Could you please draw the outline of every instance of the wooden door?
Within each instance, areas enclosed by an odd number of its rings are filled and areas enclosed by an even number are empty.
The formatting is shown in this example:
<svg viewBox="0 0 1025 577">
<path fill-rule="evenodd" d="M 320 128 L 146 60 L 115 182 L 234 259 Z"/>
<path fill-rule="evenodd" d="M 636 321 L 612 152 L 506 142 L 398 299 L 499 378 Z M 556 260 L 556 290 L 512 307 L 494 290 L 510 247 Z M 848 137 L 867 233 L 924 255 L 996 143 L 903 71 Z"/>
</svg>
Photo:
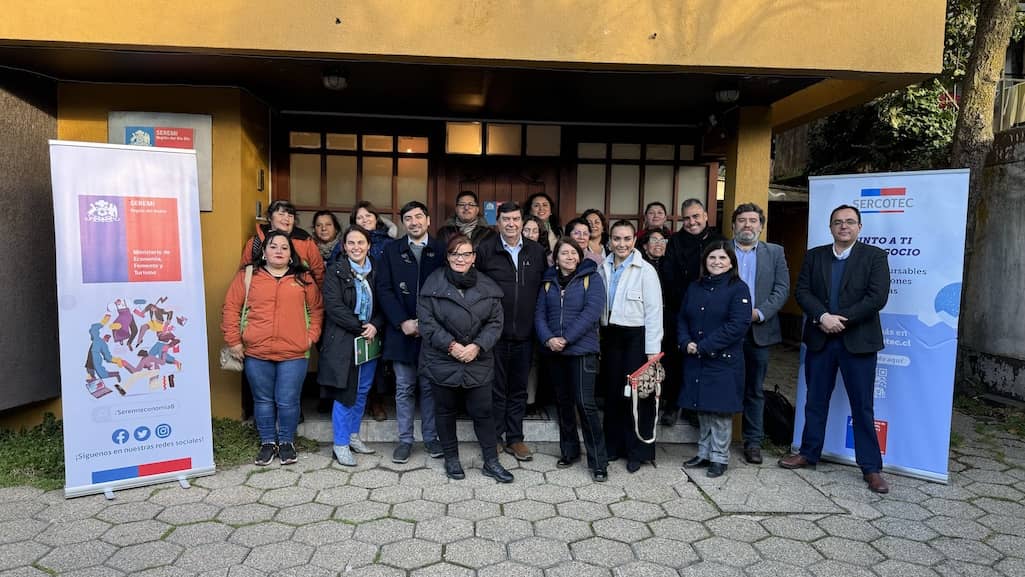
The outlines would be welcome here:
<svg viewBox="0 0 1025 577">
<path fill-rule="evenodd" d="M 457 195 L 462 191 L 468 190 L 476 193 L 483 209 L 484 202 L 492 201 L 502 202 L 515 201 L 523 205 L 529 196 L 537 192 L 546 193 L 559 203 L 559 159 L 507 158 L 496 157 L 478 158 L 463 158 L 448 156 L 442 160 L 437 201 L 437 218 L 431 220 L 437 228 L 454 214 Z"/>
</svg>

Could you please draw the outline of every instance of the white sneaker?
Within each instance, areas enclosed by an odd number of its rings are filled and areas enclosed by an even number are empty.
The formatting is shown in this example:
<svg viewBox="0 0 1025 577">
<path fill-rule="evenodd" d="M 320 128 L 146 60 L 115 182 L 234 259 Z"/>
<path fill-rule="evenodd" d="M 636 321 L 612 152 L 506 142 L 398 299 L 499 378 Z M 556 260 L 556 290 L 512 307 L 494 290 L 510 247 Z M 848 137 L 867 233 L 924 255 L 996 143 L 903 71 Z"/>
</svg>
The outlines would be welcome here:
<svg viewBox="0 0 1025 577">
<path fill-rule="evenodd" d="M 351 451 L 349 446 L 335 445 L 333 449 L 334 455 L 340 465 L 353 467 L 357 465 L 357 462 Z"/>
<path fill-rule="evenodd" d="M 359 438 L 358 434 L 354 434 L 350 436 L 350 441 L 349 446 L 352 452 L 359 454 L 372 454 L 377 451 L 367 445 Z"/>
</svg>

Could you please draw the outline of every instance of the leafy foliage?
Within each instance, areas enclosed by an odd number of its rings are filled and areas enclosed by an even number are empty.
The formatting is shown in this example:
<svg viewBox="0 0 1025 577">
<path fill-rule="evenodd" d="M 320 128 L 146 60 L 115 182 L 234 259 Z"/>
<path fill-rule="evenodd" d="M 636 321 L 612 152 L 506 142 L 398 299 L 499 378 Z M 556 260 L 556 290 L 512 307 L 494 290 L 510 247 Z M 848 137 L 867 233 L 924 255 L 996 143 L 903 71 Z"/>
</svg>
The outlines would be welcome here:
<svg viewBox="0 0 1025 577">
<path fill-rule="evenodd" d="M 814 123 L 809 132 L 809 173 L 814 174 L 908 170 L 946 167 L 958 111 L 956 97 L 958 84 L 965 76 L 974 38 L 978 2 L 973 0 L 948 0 L 943 63 L 943 70 L 937 78 L 886 94 L 864 105 L 834 114 Z M 1012 38 L 1019 41 L 1025 32 L 1025 15 L 1018 13 Z"/>
</svg>

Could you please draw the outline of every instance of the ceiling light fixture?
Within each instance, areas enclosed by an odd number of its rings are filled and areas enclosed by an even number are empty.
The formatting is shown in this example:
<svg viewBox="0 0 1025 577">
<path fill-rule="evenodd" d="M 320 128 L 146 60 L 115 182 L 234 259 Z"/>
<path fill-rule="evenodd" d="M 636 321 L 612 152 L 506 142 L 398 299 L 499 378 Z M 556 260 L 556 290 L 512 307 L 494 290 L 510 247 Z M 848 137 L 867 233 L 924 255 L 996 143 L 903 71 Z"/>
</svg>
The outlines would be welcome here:
<svg viewBox="0 0 1025 577">
<path fill-rule="evenodd" d="M 716 102 L 722 104 L 731 104 L 739 101 L 740 93 L 739 89 L 718 89 L 714 94 Z"/>
<path fill-rule="evenodd" d="M 322 83 L 325 89 L 336 91 L 341 91 L 346 89 L 348 85 L 348 80 L 347 73 L 344 69 L 337 67 L 331 67 L 324 71 L 322 75 Z"/>
</svg>

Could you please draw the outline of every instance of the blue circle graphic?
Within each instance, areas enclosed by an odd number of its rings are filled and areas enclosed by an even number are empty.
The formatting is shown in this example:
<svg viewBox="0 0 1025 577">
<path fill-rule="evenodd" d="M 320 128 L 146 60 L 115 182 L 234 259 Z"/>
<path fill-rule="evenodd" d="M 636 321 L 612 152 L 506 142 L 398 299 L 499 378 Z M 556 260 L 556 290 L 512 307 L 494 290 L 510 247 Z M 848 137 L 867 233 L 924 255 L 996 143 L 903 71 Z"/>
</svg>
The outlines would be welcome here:
<svg viewBox="0 0 1025 577">
<path fill-rule="evenodd" d="M 133 435 L 136 441 L 146 441 L 150 436 L 151 432 L 149 428 L 145 426 L 138 426 L 134 431 Z"/>
<path fill-rule="evenodd" d="M 130 437 L 129 433 L 126 429 L 120 428 L 113 431 L 111 438 L 114 444 L 118 444 L 118 445 L 127 443 Z"/>
<path fill-rule="evenodd" d="M 154 434 L 159 438 L 163 439 L 168 437 L 172 434 L 172 429 L 170 425 L 165 423 L 161 423 L 154 428 Z"/>
</svg>

